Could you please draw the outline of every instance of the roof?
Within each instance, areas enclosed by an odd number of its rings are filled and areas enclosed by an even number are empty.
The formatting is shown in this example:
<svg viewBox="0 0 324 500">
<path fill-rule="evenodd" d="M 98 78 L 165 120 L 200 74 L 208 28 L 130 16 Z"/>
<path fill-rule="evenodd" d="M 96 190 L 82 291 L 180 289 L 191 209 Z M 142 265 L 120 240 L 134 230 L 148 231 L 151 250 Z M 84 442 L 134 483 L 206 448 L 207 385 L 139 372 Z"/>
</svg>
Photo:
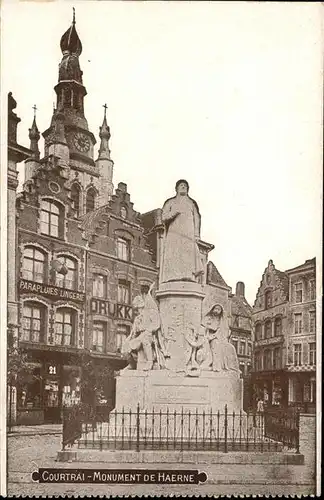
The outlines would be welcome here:
<svg viewBox="0 0 324 500">
<path fill-rule="evenodd" d="M 217 285 L 217 284 L 225 287 L 230 288 L 225 281 L 212 261 L 209 261 L 207 265 L 207 284 Z"/>
<path fill-rule="evenodd" d="M 311 266 L 315 267 L 316 265 L 316 259 L 315 257 L 311 259 L 307 259 L 304 263 L 293 268 L 287 270 L 286 273 L 288 273 L 296 271 L 302 270 L 306 267 Z"/>
<path fill-rule="evenodd" d="M 245 297 L 236 295 L 233 295 L 230 300 L 231 304 L 231 314 L 234 316 L 241 316 L 251 318 L 252 308 L 250 305 L 247 301 Z"/>
<path fill-rule="evenodd" d="M 270 271 L 271 272 L 273 273 L 276 279 L 278 284 L 278 288 L 281 289 L 282 293 L 284 296 L 285 300 L 288 300 L 289 292 L 289 280 L 288 275 L 284 272 L 277 269 L 275 267 L 272 260 L 269 260 L 268 266 L 265 268 L 257 291 L 256 296 L 253 307 L 255 307 L 262 287 L 265 282 L 264 280 L 265 278 L 266 273 Z"/>
<path fill-rule="evenodd" d="M 109 205 L 105 205 L 98 208 L 87 213 L 82 217 L 81 222 L 81 228 L 84 232 L 86 239 L 94 235 L 98 226 L 106 220 L 107 220 L 107 216 Z"/>
</svg>

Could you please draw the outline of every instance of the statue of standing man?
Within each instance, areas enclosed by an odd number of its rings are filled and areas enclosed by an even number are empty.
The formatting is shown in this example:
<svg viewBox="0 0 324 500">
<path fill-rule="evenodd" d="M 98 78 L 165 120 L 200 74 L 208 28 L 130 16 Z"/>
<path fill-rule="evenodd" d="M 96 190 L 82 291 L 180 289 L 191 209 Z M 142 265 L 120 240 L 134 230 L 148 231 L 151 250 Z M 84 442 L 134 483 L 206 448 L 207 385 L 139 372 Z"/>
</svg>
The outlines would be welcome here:
<svg viewBox="0 0 324 500">
<path fill-rule="evenodd" d="M 197 281 L 197 277 L 203 273 L 203 268 L 197 241 L 200 239 L 200 215 L 197 203 L 188 196 L 189 185 L 186 180 L 181 179 L 177 181 L 175 188 L 176 190 L 176 196 L 167 200 L 164 204 L 162 211 L 162 221 L 164 225 L 164 246 L 161 269 L 161 282 L 178 281 Z"/>
</svg>

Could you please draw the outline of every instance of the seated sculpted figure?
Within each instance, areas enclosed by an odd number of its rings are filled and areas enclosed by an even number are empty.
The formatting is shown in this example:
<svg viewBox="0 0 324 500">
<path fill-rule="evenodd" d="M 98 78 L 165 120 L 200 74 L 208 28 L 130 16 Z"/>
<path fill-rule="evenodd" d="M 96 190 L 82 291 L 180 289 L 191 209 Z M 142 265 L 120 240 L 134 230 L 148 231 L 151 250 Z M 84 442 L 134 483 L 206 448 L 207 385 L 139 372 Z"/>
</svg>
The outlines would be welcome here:
<svg viewBox="0 0 324 500">
<path fill-rule="evenodd" d="M 206 338 L 209 345 L 209 354 L 204 363 L 204 368 L 217 372 L 230 370 L 239 373 L 240 371 L 235 347 L 230 343 L 229 339 L 230 331 L 228 322 L 223 307 L 219 304 L 215 304 L 205 316 L 203 325 L 206 329 Z"/>
<path fill-rule="evenodd" d="M 156 339 L 155 335 L 160 327 L 160 320 L 158 308 L 154 300 L 151 295 L 153 284 L 146 297 L 140 296 L 136 296 L 133 301 L 133 305 L 135 317 L 130 334 L 125 341 L 122 352 L 128 356 L 129 365 L 124 369 L 134 369 L 147 371 L 153 369 L 153 362 L 156 357 L 155 353 Z"/>
</svg>

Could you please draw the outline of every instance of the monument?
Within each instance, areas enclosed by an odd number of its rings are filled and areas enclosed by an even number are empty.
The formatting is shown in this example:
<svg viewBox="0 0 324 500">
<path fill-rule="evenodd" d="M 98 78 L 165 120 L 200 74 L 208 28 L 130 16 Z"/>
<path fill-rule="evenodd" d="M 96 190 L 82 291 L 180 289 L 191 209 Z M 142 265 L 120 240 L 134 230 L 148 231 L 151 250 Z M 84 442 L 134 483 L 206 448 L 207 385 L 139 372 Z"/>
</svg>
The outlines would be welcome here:
<svg viewBox="0 0 324 500">
<path fill-rule="evenodd" d="M 152 285 L 146 297 L 138 296 L 133 301 L 135 316 L 131 332 L 124 345 L 124 354 L 128 356 L 129 364 L 119 375 L 116 382 L 116 412 L 123 408 L 134 410 L 139 403 L 141 410 L 146 410 L 195 411 L 223 411 L 226 403 L 230 411 L 242 411 L 242 384 L 235 347 L 229 342 L 229 321 L 221 304 L 214 304 L 203 317 L 202 312 L 205 295 L 202 277 L 205 271 L 198 244 L 200 237 L 200 215 L 197 203 L 188 195 L 189 185 L 187 181 L 181 179 L 176 184 L 176 195 L 165 202 L 162 211 L 162 219 L 164 230 L 159 283 L 154 297 Z"/>
</svg>

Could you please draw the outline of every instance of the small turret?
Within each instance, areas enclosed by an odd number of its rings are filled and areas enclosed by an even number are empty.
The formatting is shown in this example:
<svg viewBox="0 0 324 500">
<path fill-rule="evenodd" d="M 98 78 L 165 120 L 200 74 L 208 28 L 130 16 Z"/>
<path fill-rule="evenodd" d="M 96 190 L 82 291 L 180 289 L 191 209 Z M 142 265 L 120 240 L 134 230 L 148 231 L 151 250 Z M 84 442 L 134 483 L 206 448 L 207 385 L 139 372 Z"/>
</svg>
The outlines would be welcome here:
<svg viewBox="0 0 324 500">
<path fill-rule="evenodd" d="M 40 135 L 36 122 L 36 109 L 37 111 L 36 105 L 33 106 L 34 112 L 34 117 L 33 121 L 32 126 L 29 130 L 30 148 L 33 153 L 33 157 L 37 159 L 39 159 L 40 155 L 38 144 L 39 138 L 40 140 Z"/>
<path fill-rule="evenodd" d="M 99 136 L 101 140 L 98 157 L 96 161 L 96 165 L 100 176 L 99 193 L 99 206 L 107 204 L 111 197 L 113 193 L 114 188 L 113 183 L 113 162 L 110 157 L 109 140 L 111 136 L 110 133 L 110 129 L 107 123 L 106 113 L 107 109 L 107 105 L 105 103 L 104 108 L 104 117 L 102 125 L 99 130 Z"/>
<path fill-rule="evenodd" d="M 53 116 L 52 123 L 54 128 L 53 132 L 48 140 L 48 156 L 54 155 L 53 156 L 59 159 L 57 164 L 64 168 L 68 168 L 70 156 L 69 149 L 66 139 L 65 135 L 64 122 L 64 114 L 56 111 Z"/>
<path fill-rule="evenodd" d="M 40 134 L 36 122 L 36 111 L 37 109 L 35 104 L 33 107 L 34 112 L 34 116 L 31 128 L 29 128 L 29 134 L 31 155 L 26 159 L 25 164 L 25 175 L 24 184 L 31 179 L 40 164 L 39 162 L 40 154 L 38 143 L 40 138 Z"/>
</svg>

